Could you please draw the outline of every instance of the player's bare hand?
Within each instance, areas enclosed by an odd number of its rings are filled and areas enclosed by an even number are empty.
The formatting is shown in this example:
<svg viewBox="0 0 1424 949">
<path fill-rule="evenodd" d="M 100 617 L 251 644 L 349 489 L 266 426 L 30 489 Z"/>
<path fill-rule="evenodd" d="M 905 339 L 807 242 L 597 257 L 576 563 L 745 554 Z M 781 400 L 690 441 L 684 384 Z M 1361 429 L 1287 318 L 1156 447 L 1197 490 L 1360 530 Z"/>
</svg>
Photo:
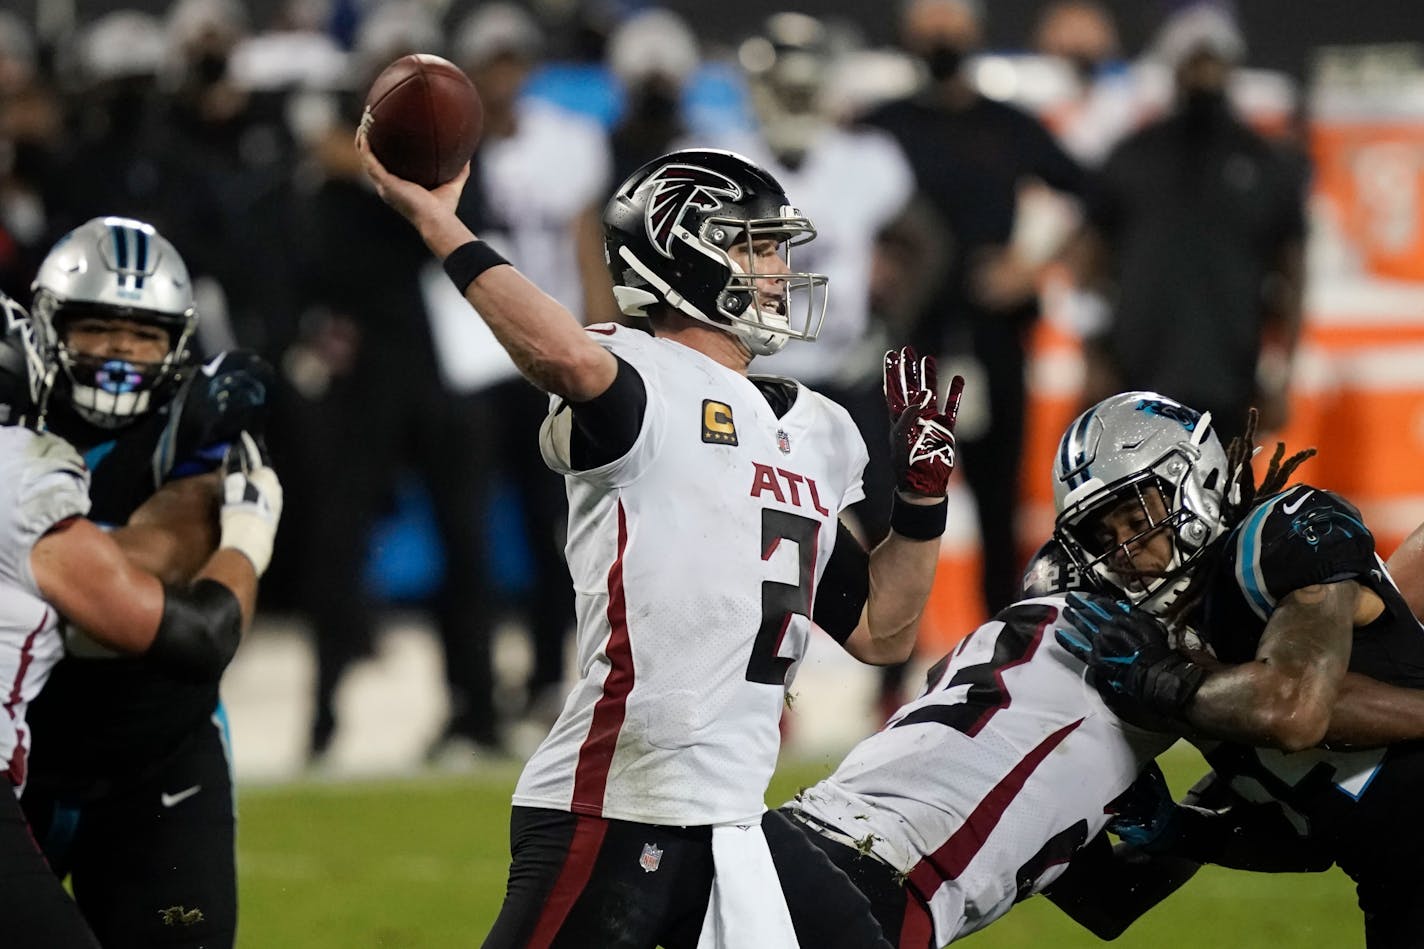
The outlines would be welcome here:
<svg viewBox="0 0 1424 949">
<path fill-rule="evenodd" d="M 431 223 L 453 215 L 470 172 L 468 161 L 454 179 L 433 189 L 428 189 L 396 176 L 387 170 L 371 151 L 364 127 L 357 130 L 355 146 L 361 158 L 363 168 L 384 201 L 424 233 Z"/>
<path fill-rule="evenodd" d="M 930 498 L 943 498 L 956 461 L 954 428 L 964 385 L 963 377 L 956 375 L 951 382 L 943 411 L 939 407 L 935 358 L 930 356 L 920 358 L 913 347 L 906 347 L 885 353 L 884 392 L 892 424 L 891 441 L 891 460 L 895 470 L 898 489 L 903 493 Z"/>
</svg>

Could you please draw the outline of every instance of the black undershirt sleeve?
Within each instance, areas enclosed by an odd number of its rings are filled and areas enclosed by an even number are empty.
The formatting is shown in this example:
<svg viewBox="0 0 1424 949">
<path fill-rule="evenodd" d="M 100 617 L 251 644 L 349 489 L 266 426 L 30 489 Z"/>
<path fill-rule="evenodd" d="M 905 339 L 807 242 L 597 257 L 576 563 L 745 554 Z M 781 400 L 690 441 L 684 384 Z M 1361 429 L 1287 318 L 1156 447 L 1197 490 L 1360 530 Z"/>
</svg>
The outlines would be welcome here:
<svg viewBox="0 0 1424 949">
<path fill-rule="evenodd" d="M 233 657 L 241 639 L 242 631 L 241 609 L 237 597 L 223 584 L 213 579 L 199 579 L 186 590 L 166 589 L 161 623 L 146 655 L 183 680 L 202 682 L 216 681 Z"/>
<path fill-rule="evenodd" d="M 615 355 L 617 370 L 613 381 L 603 393 L 585 402 L 567 403 L 563 410 L 572 410 L 574 422 L 571 433 L 570 460 L 574 470 L 586 471 L 611 463 L 626 454 L 633 446 L 641 429 L 647 403 L 646 387 L 639 373 L 623 359 Z"/>
<path fill-rule="evenodd" d="M 842 523 L 838 523 L 837 537 L 832 553 L 822 577 L 813 608 L 813 620 L 839 643 L 844 644 L 859 623 L 869 592 L 869 554 Z"/>
</svg>

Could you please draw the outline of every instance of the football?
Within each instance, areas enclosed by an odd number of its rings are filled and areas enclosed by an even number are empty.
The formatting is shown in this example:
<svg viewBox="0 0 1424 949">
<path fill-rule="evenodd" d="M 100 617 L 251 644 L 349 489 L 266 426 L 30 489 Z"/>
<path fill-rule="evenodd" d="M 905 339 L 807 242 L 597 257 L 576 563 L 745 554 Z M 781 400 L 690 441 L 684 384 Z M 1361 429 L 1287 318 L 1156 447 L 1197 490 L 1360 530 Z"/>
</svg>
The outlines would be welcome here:
<svg viewBox="0 0 1424 949">
<path fill-rule="evenodd" d="M 431 54 L 410 54 L 396 60 L 379 74 L 368 93 L 361 122 L 372 152 L 391 173 L 431 189 L 454 178 L 473 153 L 479 141 L 483 122 L 483 105 L 469 77 L 450 61 Z"/>
</svg>

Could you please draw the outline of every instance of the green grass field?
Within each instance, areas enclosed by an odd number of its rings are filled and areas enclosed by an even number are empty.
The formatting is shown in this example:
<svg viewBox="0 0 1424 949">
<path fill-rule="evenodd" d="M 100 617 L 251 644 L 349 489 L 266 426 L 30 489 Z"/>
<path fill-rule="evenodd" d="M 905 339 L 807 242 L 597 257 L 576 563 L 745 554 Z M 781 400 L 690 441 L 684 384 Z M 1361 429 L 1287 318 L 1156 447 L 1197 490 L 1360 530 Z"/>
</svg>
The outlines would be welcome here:
<svg viewBox="0 0 1424 949">
<path fill-rule="evenodd" d="M 239 949 L 448 949 L 478 946 L 500 906 L 508 863 L 507 826 L 510 793 L 517 771 L 511 768 L 474 777 L 414 779 L 400 782 L 296 785 L 240 789 L 239 865 L 241 894 Z M 1287 947 L 1350 949 L 1363 946 L 1361 919 L 1350 882 L 1338 871 L 1317 875 L 1258 875 L 1206 869 L 1116 942 L 1126 947 L 1240 949 Z M 1100 944 L 1043 900 L 1033 899 L 961 945 L 975 949 L 1040 946 L 1062 949 Z M 767 799 L 775 805 L 828 772 L 833 761 L 783 766 Z M 1181 792 L 1205 769 L 1192 751 L 1173 751 L 1162 762 L 1175 791 Z"/>
</svg>

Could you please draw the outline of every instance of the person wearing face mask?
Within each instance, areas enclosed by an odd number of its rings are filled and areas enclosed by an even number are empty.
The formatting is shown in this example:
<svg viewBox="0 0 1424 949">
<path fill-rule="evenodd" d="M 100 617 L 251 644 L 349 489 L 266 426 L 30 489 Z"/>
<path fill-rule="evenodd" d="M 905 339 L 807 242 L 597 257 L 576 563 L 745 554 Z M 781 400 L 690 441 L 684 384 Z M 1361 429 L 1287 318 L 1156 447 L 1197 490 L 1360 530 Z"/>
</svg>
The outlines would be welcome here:
<svg viewBox="0 0 1424 949">
<path fill-rule="evenodd" d="M 1135 128 L 1140 116 L 1139 91 L 1135 86 L 1133 73 L 1121 59 L 1116 25 L 1108 8 L 1099 0 L 1054 0 L 1039 12 L 1032 43 L 1035 52 L 1059 61 L 1071 72 L 1067 93 L 1046 118 L 1066 150 L 1078 161 L 1091 169 L 1100 165 L 1110 149 Z"/>
<path fill-rule="evenodd" d="M 687 131 L 682 114 L 683 89 L 701 61 L 697 38 L 683 18 L 670 10 L 654 7 L 636 14 L 621 22 L 610 37 L 605 57 L 608 67 L 624 89 L 624 109 L 610 135 L 613 181 L 621 181 L 644 163 L 667 152 Z"/>
<path fill-rule="evenodd" d="M 1300 333 L 1304 222 L 1303 176 L 1233 112 L 1228 96 L 1233 70 L 1245 56 L 1245 43 L 1230 18 L 1216 6 L 1200 5 L 1179 12 L 1164 25 L 1152 53 L 1174 75 L 1176 106 L 1166 115 L 1121 143 L 1108 157 L 1088 203 L 1088 227 L 1073 254 L 1081 282 L 1104 289 L 1112 303 L 1106 325 L 1087 342 L 1087 405 L 1119 389 L 1153 389 L 1213 413 L 1226 439 L 1238 434 L 1251 405 L 1260 408 L 1263 429 L 1274 429 L 1285 420 L 1286 376 L 1258 370 L 1264 338 L 1275 337 L 1289 355 Z"/>
<path fill-rule="evenodd" d="M 1025 408 L 1025 335 L 1036 315 L 1036 269 L 1011 248 L 1019 187 L 1035 179 L 1072 196 L 1083 191 L 1083 172 L 1033 116 L 980 94 L 972 83 L 966 61 L 982 44 L 983 9 L 976 0 L 906 0 L 901 9 L 901 45 L 921 60 L 929 79 L 915 96 L 885 104 L 865 118 L 868 124 L 885 129 L 898 140 L 914 172 L 922 205 L 940 217 L 950 238 L 935 292 L 930 292 L 912 337 L 920 349 L 947 355 L 979 392 L 975 417 L 960 420 L 966 474 L 976 502 L 983 546 L 985 606 L 991 614 L 1016 599 L 1021 560 L 1014 539 Z"/>
</svg>

